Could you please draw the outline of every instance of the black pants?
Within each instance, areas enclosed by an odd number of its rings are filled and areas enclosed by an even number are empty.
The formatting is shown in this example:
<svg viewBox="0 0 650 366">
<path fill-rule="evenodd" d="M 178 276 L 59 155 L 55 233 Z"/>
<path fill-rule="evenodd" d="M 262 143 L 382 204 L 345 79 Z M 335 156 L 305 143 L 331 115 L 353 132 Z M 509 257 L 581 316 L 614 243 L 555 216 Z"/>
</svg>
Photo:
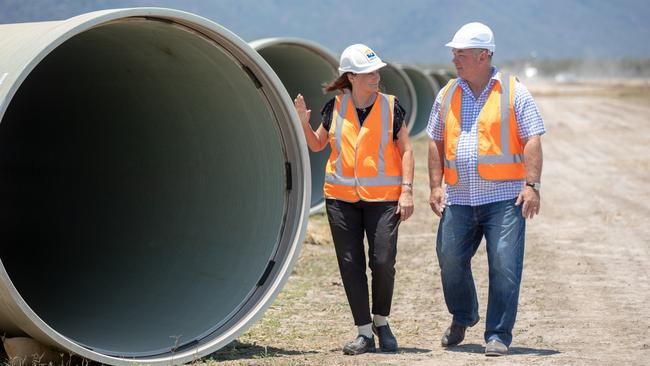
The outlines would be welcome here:
<svg viewBox="0 0 650 366">
<path fill-rule="evenodd" d="M 369 246 L 368 252 L 369 264 L 372 274 L 372 314 L 389 316 L 391 306 L 395 274 L 395 265 L 400 217 L 395 214 L 397 202 L 361 202 L 351 203 L 327 198 L 326 207 L 340 271 L 344 287 L 356 326 L 370 323 L 368 283 L 366 273 L 366 259 L 364 247 L 364 230 L 367 237 Z"/>
</svg>

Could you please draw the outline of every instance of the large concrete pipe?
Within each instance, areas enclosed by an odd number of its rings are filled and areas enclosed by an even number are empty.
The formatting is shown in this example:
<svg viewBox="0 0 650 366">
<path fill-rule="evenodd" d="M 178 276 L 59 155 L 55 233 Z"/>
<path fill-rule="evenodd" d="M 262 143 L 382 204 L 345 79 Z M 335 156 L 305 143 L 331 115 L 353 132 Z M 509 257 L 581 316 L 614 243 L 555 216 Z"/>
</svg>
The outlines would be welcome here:
<svg viewBox="0 0 650 366">
<path fill-rule="evenodd" d="M 437 95 L 440 89 L 440 87 L 436 80 L 430 77 L 421 69 L 414 65 L 401 64 L 401 67 L 410 79 L 415 89 L 417 98 L 417 108 L 415 121 L 409 130 L 409 135 L 414 138 L 416 138 L 426 133 L 426 129 L 428 122 L 432 106 Z"/>
<path fill-rule="evenodd" d="M 417 98 L 415 89 L 410 79 L 399 64 L 391 63 L 387 62 L 387 66 L 380 69 L 381 84 L 383 85 L 383 92 L 396 96 L 406 112 L 405 121 L 410 131 L 415 122 L 417 111 Z"/>
<path fill-rule="evenodd" d="M 451 79 L 456 77 L 455 73 L 449 70 L 444 69 L 440 69 L 432 70 L 434 69 L 430 69 L 425 72 L 430 76 L 430 77 L 437 81 L 441 88 L 445 86 L 448 82 Z"/>
<path fill-rule="evenodd" d="M 276 73 L 293 99 L 299 92 L 304 96 L 308 107 L 312 110 L 310 124 L 314 130 L 320 126 L 322 119 L 320 112 L 324 104 L 336 94 L 332 93 L 323 94 L 323 85 L 338 76 L 338 61 L 332 53 L 320 45 L 314 42 L 296 38 L 267 38 L 254 41 L 249 43 L 268 63 Z M 319 152 L 310 152 L 311 177 L 312 181 L 311 204 L 310 214 L 320 211 L 325 205 L 323 190 L 325 174 L 325 167 L 330 154 L 329 144 L 325 149 Z"/>
<path fill-rule="evenodd" d="M 42 342 L 103 363 L 118 365 L 184 363 L 212 352 L 229 343 L 263 314 L 284 284 L 299 253 L 308 216 L 311 186 L 306 146 L 290 97 L 271 68 L 248 44 L 221 26 L 195 15 L 167 9 L 141 8 L 98 11 L 63 21 L 0 25 L 0 238 L 0 329 L 8 335 L 25 333 Z"/>
</svg>

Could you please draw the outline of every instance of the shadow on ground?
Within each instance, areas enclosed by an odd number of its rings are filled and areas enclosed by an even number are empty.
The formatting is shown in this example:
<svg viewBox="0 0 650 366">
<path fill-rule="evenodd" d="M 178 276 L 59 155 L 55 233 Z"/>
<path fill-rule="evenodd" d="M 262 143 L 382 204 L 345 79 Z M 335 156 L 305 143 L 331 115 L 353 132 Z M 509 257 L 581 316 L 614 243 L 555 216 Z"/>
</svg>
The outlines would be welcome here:
<svg viewBox="0 0 650 366">
<path fill-rule="evenodd" d="M 428 353 L 432 351 L 433 350 L 428 349 L 409 347 L 399 347 L 397 352 L 381 352 L 378 347 L 375 353 L 380 354 L 392 355 L 399 354 L 415 354 Z M 341 352 L 341 348 L 333 348 L 335 349 L 330 349 L 330 352 Z"/>
<path fill-rule="evenodd" d="M 508 351 L 508 355 L 532 355 L 545 356 L 552 355 L 561 353 L 557 350 L 549 349 L 541 349 L 525 347 L 510 347 Z M 481 353 L 481 354 L 485 352 L 485 348 L 483 345 L 475 344 L 462 344 L 462 345 L 446 348 L 446 351 L 454 352 L 475 353 Z"/>
<path fill-rule="evenodd" d="M 410 347 L 410 348 L 405 347 L 401 347 L 398 349 L 398 353 L 411 354 L 429 353 L 433 351 L 431 349 L 427 349 Z"/>
<path fill-rule="evenodd" d="M 291 355 L 311 354 L 318 353 L 315 351 L 303 351 L 289 350 L 278 348 L 261 346 L 248 343 L 243 343 L 238 341 L 234 341 L 221 349 L 205 357 L 204 360 L 208 360 L 210 359 L 218 361 L 246 359 L 255 359 Z"/>
</svg>

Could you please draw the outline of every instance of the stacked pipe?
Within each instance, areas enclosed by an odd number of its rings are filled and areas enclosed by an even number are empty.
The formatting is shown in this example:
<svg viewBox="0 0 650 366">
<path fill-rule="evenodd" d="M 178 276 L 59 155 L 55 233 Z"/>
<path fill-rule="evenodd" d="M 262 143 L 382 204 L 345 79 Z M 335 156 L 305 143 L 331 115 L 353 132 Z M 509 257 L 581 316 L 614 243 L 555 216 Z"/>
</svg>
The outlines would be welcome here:
<svg viewBox="0 0 650 366">
<path fill-rule="evenodd" d="M 440 87 L 437 81 L 429 76 L 419 68 L 413 65 L 407 65 L 405 64 L 400 66 L 409 78 L 414 86 L 417 103 L 417 109 L 415 112 L 415 121 L 409 129 L 409 135 L 414 138 L 417 138 L 425 133 L 429 118 L 430 112 L 437 94 L 440 89 Z"/>
<path fill-rule="evenodd" d="M 448 82 L 451 79 L 455 77 L 454 73 L 448 70 L 442 69 L 438 69 L 434 70 L 430 69 L 425 71 L 432 79 L 436 80 L 440 87 L 444 87 Z"/>
<path fill-rule="evenodd" d="M 418 104 L 417 106 L 418 101 L 416 97 L 416 92 L 412 82 L 408 75 L 403 70 L 399 64 L 388 62 L 387 65 L 379 70 L 384 92 L 390 94 L 395 95 L 406 111 L 405 120 L 408 129 L 410 130 L 415 123 Z"/>
<path fill-rule="evenodd" d="M 0 298 L 0 330 L 7 335 L 25 334 L 41 342 L 99 362 L 116 365 L 185 363 L 224 347 L 261 317 L 284 285 L 299 254 L 308 217 L 323 207 L 324 168 L 330 152 L 309 153 L 291 99 L 302 92 L 313 111 L 310 123 L 314 129 L 321 123 L 319 109 L 333 94 L 323 94 L 322 85 L 337 76 L 338 57 L 314 42 L 293 38 L 260 39 L 247 44 L 225 28 L 199 16 L 171 9 L 138 8 L 106 10 L 85 14 L 63 21 L 0 25 L 0 78 L 0 214 Z M 422 71 L 416 66 L 391 63 L 380 71 L 384 92 L 396 95 L 405 109 L 410 136 L 419 137 L 424 132 L 433 100 L 442 85 L 443 72 Z"/>
</svg>

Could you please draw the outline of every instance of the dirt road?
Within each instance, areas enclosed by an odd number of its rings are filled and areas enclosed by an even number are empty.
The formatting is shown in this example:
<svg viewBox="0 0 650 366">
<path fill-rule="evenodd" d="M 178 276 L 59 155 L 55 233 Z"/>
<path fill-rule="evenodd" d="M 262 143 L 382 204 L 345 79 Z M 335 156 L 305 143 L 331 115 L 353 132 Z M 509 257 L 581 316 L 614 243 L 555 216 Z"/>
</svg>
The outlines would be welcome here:
<svg viewBox="0 0 650 366">
<path fill-rule="evenodd" d="M 352 357 L 341 355 L 341 346 L 356 335 L 337 269 L 325 216 L 312 217 L 306 242 L 299 262 L 287 285 L 265 317 L 235 342 L 211 357 L 226 364 L 321 365 L 345 364 L 438 365 L 470 365 L 484 363 L 503 365 L 650 365 L 650 82 L 627 83 L 601 82 L 576 85 L 539 84 L 530 86 L 549 131 L 543 138 L 544 159 L 541 215 L 528 222 L 525 263 L 519 312 L 509 357 L 495 359 L 483 356 L 483 321 L 469 330 L 462 346 L 444 350 L 438 342 L 450 319 L 444 303 L 435 251 L 435 231 L 438 221 L 428 207 L 428 181 L 426 173 L 426 138 L 415 141 L 416 165 L 416 214 L 400 229 L 396 290 L 390 323 L 400 343 L 399 354 L 370 354 Z M 484 319 L 487 294 L 487 259 L 483 243 L 472 263 L 480 299 L 481 315 Z"/>
</svg>

